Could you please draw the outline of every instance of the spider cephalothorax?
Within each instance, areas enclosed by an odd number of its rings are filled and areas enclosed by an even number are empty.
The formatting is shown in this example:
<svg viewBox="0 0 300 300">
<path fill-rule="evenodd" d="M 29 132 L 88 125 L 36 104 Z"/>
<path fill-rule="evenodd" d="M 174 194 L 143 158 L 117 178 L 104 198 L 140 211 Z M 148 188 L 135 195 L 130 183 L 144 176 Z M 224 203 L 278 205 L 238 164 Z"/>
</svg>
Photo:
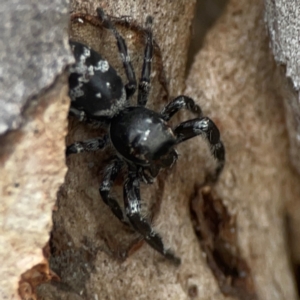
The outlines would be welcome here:
<svg viewBox="0 0 300 300">
<path fill-rule="evenodd" d="M 103 200 L 111 209 L 115 216 L 124 222 L 129 222 L 134 229 L 143 236 L 146 242 L 159 252 L 176 264 L 180 264 L 180 259 L 170 250 L 165 248 L 162 238 L 152 227 L 150 222 L 141 214 L 140 181 L 147 183 L 152 183 L 160 169 L 169 167 L 177 161 L 176 145 L 190 138 L 201 135 L 208 141 L 212 155 L 217 160 L 217 166 L 213 179 L 217 179 L 224 165 L 225 159 L 225 150 L 220 138 L 219 130 L 209 118 L 203 117 L 200 107 L 189 97 L 182 95 L 175 98 L 159 113 L 145 107 L 147 103 L 150 89 L 151 62 L 153 53 L 152 26 L 152 17 L 147 17 L 145 30 L 146 34 L 146 43 L 142 70 L 138 88 L 137 106 L 131 106 L 128 99 L 135 93 L 137 86 L 135 75 L 125 41 L 115 28 L 108 16 L 99 8 L 97 14 L 104 27 L 112 31 L 116 39 L 128 82 L 124 85 L 120 77 L 112 66 L 98 53 L 89 47 L 78 42 L 69 41 L 77 63 L 70 67 L 70 75 L 69 80 L 71 103 L 70 113 L 82 121 L 95 122 L 106 125 L 108 132 L 103 137 L 75 143 L 67 147 L 67 155 L 88 151 L 95 151 L 111 144 L 117 154 L 105 169 L 103 179 L 100 188 L 100 193 Z M 112 186 L 119 172 L 124 165 L 128 168 L 124 186 L 124 194 L 125 216 L 119 204 L 110 194 Z M 186 121 L 173 128 L 167 123 L 180 109 L 186 109 L 197 115 L 196 118 Z"/>
</svg>

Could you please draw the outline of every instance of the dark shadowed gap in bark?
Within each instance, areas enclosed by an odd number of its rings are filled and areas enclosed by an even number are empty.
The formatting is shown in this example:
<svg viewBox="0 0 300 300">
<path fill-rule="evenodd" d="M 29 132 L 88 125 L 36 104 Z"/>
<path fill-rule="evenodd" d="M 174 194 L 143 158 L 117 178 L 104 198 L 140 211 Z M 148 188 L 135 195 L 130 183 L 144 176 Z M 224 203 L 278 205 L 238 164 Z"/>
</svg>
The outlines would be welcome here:
<svg viewBox="0 0 300 300">
<path fill-rule="evenodd" d="M 205 254 L 207 259 L 207 263 L 216 279 L 219 285 L 221 292 L 226 296 L 231 296 L 241 300 L 258 300 L 255 287 L 251 273 L 251 269 L 245 259 L 241 256 L 237 238 L 236 223 L 236 215 L 230 215 L 226 207 L 223 202 L 211 188 L 207 186 L 202 188 L 196 188 L 195 195 L 191 200 L 190 209 L 192 222 L 201 247 Z"/>
<path fill-rule="evenodd" d="M 300 264 L 294 261 L 292 261 L 292 266 L 294 274 L 296 284 L 297 288 L 298 295 L 300 298 Z"/>
<path fill-rule="evenodd" d="M 298 292 L 299 297 L 300 295 L 300 264 L 295 264 L 294 267 L 294 269 L 296 281 Z"/>
<path fill-rule="evenodd" d="M 294 237 L 291 223 L 292 223 L 291 216 L 288 212 L 285 218 L 285 228 L 287 240 L 286 240 L 288 252 L 292 270 L 293 272 L 295 283 L 296 285 L 299 298 L 300 298 L 300 263 L 298 259 L 297 260 L 297 256 L 293 247 L 293 241 Z"/>
<path fill-rule="evenodd" d="M 187 65 L 186 72 L 188 72 L 193 62 L 194 57 L 199 50 L 203 44 L 204 38 L 208 30 L 212 27 L 216 20 L 220 17 L 226 6 L 229 0 L 197 0 L 196 10 L 195 11 L 195 16 L 192 25 L 192 37 L 189 48 Z"/>
</svg>

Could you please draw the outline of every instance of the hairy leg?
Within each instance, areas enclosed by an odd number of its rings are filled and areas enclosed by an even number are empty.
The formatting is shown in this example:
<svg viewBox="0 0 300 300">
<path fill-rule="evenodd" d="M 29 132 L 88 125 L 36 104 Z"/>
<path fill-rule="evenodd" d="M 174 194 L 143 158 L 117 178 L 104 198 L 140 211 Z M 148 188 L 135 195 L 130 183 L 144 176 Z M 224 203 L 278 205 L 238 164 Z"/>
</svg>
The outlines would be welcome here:
<svg viewBox="0 0 300 300">
<path fill-rule="evenodd" d="M 173 116 L 175 114 L 180 110 L 182 109 L 186 109 L 190 111 L 200 117 L 202 116 L 202 111 L 200 107 L 195 103 L 193 99 L 184 95 L 181 95 L 172 100 L 170 103 L 168 103 L 161 113 L 162 116 L 165 121 L 169 121 Z"/>
<path fill-rule="evenodd" d="M 148 16 L 146 20 L 146 45 L 144 54 L 144 58 L 141 77 L 139 82 L 138 93 L 138 105 L 145 106 L 148 100 L 151 85 L 150 84 L 151 66 L 152 62 L 153 50 L 152 25 L 152 17 Z"/>
<path fill-rule="evenodd" d="M 118 219 L 124 223 L 127 223 L 124 217 L 123 212 L 118 202 L 114 198 L 110 196 L 110 192 L 113 184 L 123 164 L 123 163 L 120 159 L 116 158 L 112 163 L 105 168 L 103 179 L 99 189 L 100 193 L 101 196 L 104 202 L 109 206 L 111 210 Z"/>
<path fill-rule="evenodd" d="M 131 62 L 130 56 L 129 56 L 125 40 L 123 38 L 116 29 L 110 19 L 104 12 L 101 8 L 97 8 L 97 13 L 100 20 L 101 20 L 104 27 L 112 31 L 116 39 L 119 51 L 123 64 L 128 81 L 128 82 L 125 86 L 127 97 L 128 98 L 133 95 L 136 89 L 137 84 L 135 75 Z"/>
<path fill-rule="evenodd" d="M 124 197 L 125 209 L 127 217 L 130 222 L 137 232 L 141 234 L 149 245 L 168 259 L 176 265 L 180 265 L 180 258 L 176 257 L 173 252 L 165 247 L 161 236 L 154 230 L 149 222 L 143 217 L 141 213 L 140 186 L 138 175 L 136 170 L 129 170 L 128 177 L 124 185 Z"/>
<path fill-rule="evenodd" d="M 66 147 L 66 155 L 68 156 L 71 154 L 75 154 L 85 152 L 91 152 L 96 151 L 102 149 L 107 145 L 108 141 L 108 135 L 104 135 L 104 137 L 95 138 L 84 141 L 82 141 L 76 142 Z"/>
<path fill-rule="evenodd" d="M 177 137 L 177 144 L 194 137 L 200 135 L 204 137 L 208 141 L 210 148 L 211 153 L 217 162 L 217 166 L 215 172 L 212 176 L 207 179 L 213 182 L 217 180 L 224 166 L 225 162 L 225 149 L 223 144 L 220 139 L 220 135 L 219 131 L 217 127 L 213 122 L 213 121 L 206 117 L 201 117 L 203 118 L 198 118 L 184 122 L 175 128 L 174 132 Z"/>
</svg>

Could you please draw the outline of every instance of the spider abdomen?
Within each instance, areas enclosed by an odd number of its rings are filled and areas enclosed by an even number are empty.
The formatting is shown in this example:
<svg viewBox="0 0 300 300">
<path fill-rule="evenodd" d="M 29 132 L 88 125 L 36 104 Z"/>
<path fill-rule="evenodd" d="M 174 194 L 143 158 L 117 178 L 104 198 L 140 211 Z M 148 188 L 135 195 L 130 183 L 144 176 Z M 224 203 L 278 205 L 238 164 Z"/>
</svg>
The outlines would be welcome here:
<svg viewBox="0 0 300 300">
<path fill-rule="evenodd" d="M 137 107 L 129 107 L 120 112 L 117 116 L 112 119 L 110 127 L 110 139 L 115 149 L 126 159 L 131 162 L 144 166 L 151 164 L 151 162 L 158 159 L 165 154 L 175 145 L 176 139 L 171 127 L 162 119 L 161 115 L 144 107 L 139 106 Z"/>
<path fill-rule="evenodd" d="M 91 117 L 99 117 L 110 118 L 124 108 L 127 104 L 126 93 L 121 78 L 113 67 L 97 52 L 84 44 L 78 42 L 70 41 L 71 48 L 73 52 L 76 62 L 69 69 L 70 73 L 69 80 L 69 94 L 72 101 L 71 106 L 84 112 Z"/>
</svg>

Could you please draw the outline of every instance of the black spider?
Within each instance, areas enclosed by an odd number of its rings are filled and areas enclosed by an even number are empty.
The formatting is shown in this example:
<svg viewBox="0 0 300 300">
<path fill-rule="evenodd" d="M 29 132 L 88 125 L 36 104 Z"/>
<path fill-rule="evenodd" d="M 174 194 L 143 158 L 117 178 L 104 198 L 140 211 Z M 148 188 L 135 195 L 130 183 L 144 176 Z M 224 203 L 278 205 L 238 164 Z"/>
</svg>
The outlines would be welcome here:
<svg viewBox="0 0 300 300">
<path fill-rule="evenodd" d="M 146 108 L 150 87 L 151 62 L 153 50 L 152 29 L 152 19 L 149 15 L 146 20 L 146 43 L 141 77 L 139 82 L 137 106 L 130 106 L 129 99 L 136 91 L 137 84 L 134 72 L 124 39 L 120 35 L 107 15 L 105 15 L 102 9 L 98 8 L 97 14 L 104 27 L 112 31 L 115 37 L 128 81 L 125 86 L 113 67 L 97 52 L 85 45 L 74 41 L 69 41 L 77 63 L 70 67 L 70 75 L 69 80 L 71 103 L 70 113 L 82 121 L 97 122 L 108 125 L 108 133 L 102 137 L 75 143 L 67 147 L 67 155 L 88 151 L 95 151 L 103 148 L 110 143 L 116 151 L 116 155 L 110 164 L 105 168 L 102 182 L 99 190 L 103 200 L 110 208 L 116 217 L 123 222 L 129 222 L 136 231 L 141 234 L 149 245 L 176 264 L 180 264 L 180 259 L 170 250 L 165 248 L 162 238 L 152 227 L 148 220 L 143 217 L 141 213 L 140 181 L 151 184 L 161 169 L 172 166 L 176 161 L 178 156 L 174 146 L 197 135 L 202 135 L 209 143 L 211 152 L 218 164 L 212 180 L 216 180 L 224 165 L 225 159 L 225 150 L 220 138 L 219 130 L 209 118 L 203 116 L 200 108 L 191 98 L 182 95 L 175 98 L 159 113 L 153 111 Z M 123 215 L 123 211 L 116 200 L 110 196 L 112 186 L 123 165 L 127 166 L 128 173 L 124 185 L 124 201 L 126 217 Z M 173 129 L 167 123 L 175 113 L 184 108 L 194 113 L 199 117 L 184 122 Z"/>
</svg>

